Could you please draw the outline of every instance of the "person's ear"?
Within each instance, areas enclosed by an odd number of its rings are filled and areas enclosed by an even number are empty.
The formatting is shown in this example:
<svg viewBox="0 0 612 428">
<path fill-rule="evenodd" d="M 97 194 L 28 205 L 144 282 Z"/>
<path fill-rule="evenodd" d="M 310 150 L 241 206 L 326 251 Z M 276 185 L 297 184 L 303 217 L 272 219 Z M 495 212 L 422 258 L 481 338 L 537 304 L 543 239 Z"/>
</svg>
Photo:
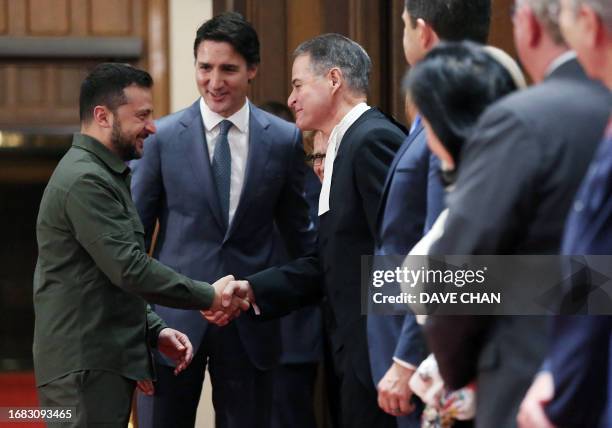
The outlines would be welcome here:
<svg viewBox="0 0 612 428">
<path fill-rule="evenodd" d="M 527 8 L 524 13 L 525 13 L 525 29 L 527 33 L 527 42 L 529 47 L 534 47 L 538 46 L 540 42 L 542 37 L 543 29 L 541 24 L 538 20 L 533 11 L 529 8 Z"/>
<path fill-rule="evenodd" d="M 256 77 L 258 69 L 258 66 L 255 64 L 251 65 L 247 65 L 247 75 L 249 83 Z"/>
<path fill-rule="evenodd" d="M 579 27 L 578 30 L 584 37 L 587 48 L 594 49 L 605 41 L 606 36 L 605 27 L 600 17 L 591 7 L 586 4 L 582 4 L 577 15 L 576 23 Z"/>
<path fill-rule="evenodd" d="M 339 68 L 335 67 L 330 70 L 328 74 L 329 78 L 329 82 L 331 86 L 332 94 L 336 92 L 342 85 L 342 72 Z"/>
<path fill-rule="evenodd" d="M 113 113 L 105 106 L 99 105 L 94 107 L 93 115 L 93 119 L 96 124 L 102 128 L 112 128 L 113 124 L 114 117 Z"/>
<path fill-rule="evenodd" d="M 420 45 L 422 52 L 427 52 L 433 48 L 440 41 L 436 33 L 430 25 L 425 22 L 422 18 L 416 19 L 416 28 Z"/>
</svg>

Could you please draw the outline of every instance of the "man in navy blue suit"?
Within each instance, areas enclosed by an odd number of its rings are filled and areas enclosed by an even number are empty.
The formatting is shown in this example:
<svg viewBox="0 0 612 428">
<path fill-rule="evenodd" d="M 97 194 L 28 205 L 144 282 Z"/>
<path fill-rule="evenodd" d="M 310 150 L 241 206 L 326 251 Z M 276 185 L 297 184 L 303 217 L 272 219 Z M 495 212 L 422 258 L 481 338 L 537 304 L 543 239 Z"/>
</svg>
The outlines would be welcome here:
<svg viewBox="0 0 612 428">
<path fill-rule="evenodd" d="M 407 254 L 433 223 L 443 208 L 444 191 L 439 175 L 440 164 L 428 149 L 422 123 L 417 115 L 409 134 L 396 155 L 387 175 L 377 219 L 376 255 Z M 412 393 L 407 383 L 426 353 L 424 337 L 413 315 L 401 316 L 369 315 L 368 320 L 368 343 L 373 382 L 378 385 L 378 400 L 381 408 L 397 418 L 398 427 L 420 427 L 419 412 L 412 413 L 411 399 Z M 441 40 L 455 40 L 470 39 L 484 44 L 488 35 L 490 19 L 490 0 L 455 0 L 451 1 L 431 0 L 406 0 L 403 14 L 404 28 L 403 46 L 406 59 L 410 65 L 416 64 Z"/>
<path fill-rule="evenodd" d="M 308 217 L 308 207 L 303 195 L 304 159 L 300 133 L 295 126 L 259 109 L 247 99 L 248 84 L 256 76 L 259 59 L 259 44 L 256 32 L 240 15 L 230 13 L 217 16 L 206 22 L 198 29 L 194 45 L 196 80 L 201 97 L 188 108 L 163 118 L 157 122 L 158 133 L 145 143 L 144 157 L 136 165 L 132 185 L 133 196 L 150 242 L 157 218 L 160 228 L 153 256 L 179 272 L 201 280 L 212 280 L 230 273 L 243 277 L 276 264 L 281 253 L 275 246 L 280 240 L 274 239 L 279 230 L 291 258 L 308 254 L 314 247 L 315 236 Z M 138 404 L 140 427 L 193 427 L 206 366 L 211 376 L 217 427 L 269 427 L 272 398 L 272 368 L 277 365 L 280 351 L 279 321 L 258 321 L 245 316 L 224 327 L 208 324 L 197 311 L 176 310 L 157 305 L 155 310 L 167 324 L 187 334 L 194 346 L 195 355 L 191 366 L 178 376 L 174 376 L 168 362 L 160 355 L 155 355 L 157 379 L 154 396 L 140 396 Z"/>
<path fill-rule="evenodd" d="M 539 373 L 522 403 L 518 419 L 520 427 L 582 426 L 597 427 L 612 427 L 612 356 L 610 352 L 612 344 L 612 316 L 575 316 L 571 317 L 559 317 L 553 322 L 552 343 L 545 370 Z M 612 152 L 612 117 L 606 134 L 595 155 L 588 172 L 577 195 L 566 225 L 563 243 L 563 253 L 569 255 L 612 254 Z M 612 91 L 612 4 L 607 0 L 563 0 L 560 22 L 566 41 L 576 50 L 579 60 L 591 78 L 600 80 Z"/>
</svg>

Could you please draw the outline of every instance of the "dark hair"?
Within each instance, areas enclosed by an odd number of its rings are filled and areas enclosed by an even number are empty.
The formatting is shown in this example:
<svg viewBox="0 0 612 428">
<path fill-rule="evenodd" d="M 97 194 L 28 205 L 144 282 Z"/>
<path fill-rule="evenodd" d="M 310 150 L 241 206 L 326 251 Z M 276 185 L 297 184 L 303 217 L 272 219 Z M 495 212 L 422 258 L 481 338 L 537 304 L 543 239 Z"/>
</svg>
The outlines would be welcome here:
<svg viewBox="0 0 612 428">
<path fill-rule="evenodd" d="M 422 116 L 428 121 L 437 137 L 458 164 L 462 147 L 472 132 L 479 117 L 488 106 L 505 95 L 517 89 L 515 82 L 508 70 L 481 46 L 471 41 L 442 43 L 432 49 L 410 72 L 405 83 L 414 103 Z"/>
<path fill-rule="evenodd" d="M 266 101 L 259 106 L 261 109 L 278 117 L 290 122 L 294 122 L 294 117 L 292 112 L 287 105 L 276 101 Z"/>
<path fill-rule="evenodd" d="M 422 19 L 431 26 L 441 40 L 452 41 L 470 40 L 481 43 L 486 43 L 488 37 L 491 17 L 491 0 L 405 0 L 405 7 L 415 28 L 417 19 Z"/>
<path fill-rule="evenodd" d="M 334 33 L 328 33 L 313 38 L 304 42 L 297 47 L 293 54 L 294 58 L 303 55 L 309 55 L 311 67 L 316 74 L 321 75 L 325 75 L 332 67 L 337 67 L 341 70 L 349 88 L 354 91 L 360 94 L 367 94 L 368 90 L 369 77 L 372 65 L 369 57 L 364 48 L 352 40 L 342 35 Z"/>
<path fill-rule="evenodd" d="M 151 76 L 145 71 L 134 67 L 128 64 L 114 63 L 101 63 L 94 67 L 94 68 L 83 81 L 80 88 L 79 109 L 80 119 L 81 123 L 88 123 L 93 117 L 93 109 L 99 105 L 104 105 L 114 112 L 121 105 L 128 102 L 123 89 L 133 84 L 143 88 L 151 88 L 153 84 Z"/>
<path fill-rule="evenodd" d="M 197 51 L 200 44 L 206 40 L 229 43 L 245 60 L 248 66 L 253 66 L 259 64 L 260 60 L 260 55 L 259 51 L 260 47 L 257 33 L 250 23 L 243 18 L 239 13 L 231 12 L 227 12 L 216 16 L 205 22 L 198 28 L 194 44 L 194 58 L 197 58 Z"/>
</svg>

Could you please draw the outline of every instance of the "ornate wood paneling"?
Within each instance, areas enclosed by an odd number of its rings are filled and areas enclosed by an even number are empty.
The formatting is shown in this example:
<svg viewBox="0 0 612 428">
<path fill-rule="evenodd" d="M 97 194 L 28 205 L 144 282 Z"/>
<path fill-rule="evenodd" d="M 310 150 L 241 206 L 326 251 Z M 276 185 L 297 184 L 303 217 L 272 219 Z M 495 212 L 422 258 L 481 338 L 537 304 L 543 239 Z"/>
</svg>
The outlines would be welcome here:
<svg viewBox="0 0 612 428">
<path fill-rule="evenodd" d="M 118 41 L 117 36 L 137 38 L 143 41 L 145 48 L 139 58 L 133 61 L 135 65 L 148 70 L 154 79 L 154 99 L 156 116 L 167 114 L 169 109 L 168 66 L 168 0 L 0 0 L 0 34 L 4 20 L 6 29 L 4 36 L 31 43 L 29 36 L 45 37 L 49 35 L 54 38 L 62 32 L 67 41 L 83 40 L 89 37 L 99 42 L 103 36 Z M 57 54 L 51 58 L 19 57 L 8 54 L 0 60 L 0 128 L 9 128 L 40 125 L 61 126 L 78 126 L 78 96 L 82 79 L 96 63 L 121 58 L 119 51 L 116 58 L 110 50 L 108 55 L 86 58 Z"/>
<path fill-rule="evenodd" d="M 25 65 L 21 66 L 17 75 L 16 98 L 17 104 L 26 108 L 41 106 L 45 100 L 46 86 L 45 69 L 32 64 L 33 65 Z"/>
<path fill-rule="evenodd" d="M 168 8 L 168 0 L 149 0 L 148 5 L 148 36 L 147 69 L 155 81 L 153 89 L 155 117 L 160 117 L 170 112 L 168 51 L 169 47 Z"/>
<path fill-rule="evenodd" d="M 0 35 L 5 35 L 8 31 L 8 0 L 0 0 Z"/>
<path fill-rule="evenodd" d="M 53 36 L 64 36 L 70 33 L 70 4 L 69 0 L 27 0 L 26 19 L 26 30 L 29 35 L 36 36 L 46 35 Z"/>
<path fill-rule="evenodd" d="M 286 98 L 290 71 L 288 69 L 286 55 L 287 49 L 286 44 L 287 42 L 285 24 L 287 22 L 285 0 L 269 0 L 264 2 L 249 0 L 247 4 L 247 15 L 251 17 L 253 24 L 258 32 L 261 45 L 267 48 L 260 51 L 261 61 L 257 76 L 251 84 L 250 96 L 255 102 L 260 103 L 272 100 L 284 102 Z M 279 37 L 280 33 L 284 36 Z"/>
<path fill-rule="evenodd" d="M 493 0 L 492 5 L 491 28 L 489 38 L 489 44 L 501 48 L 516 58 L 516 51 L 513 40 L 513 27 L 511 17 L 511 7 L 515 0 Z"/>
<path fill-rule="evenodd" d="M 134 27 L 134 23 L 132 18 L 134 10 L 135 2 L 130 2 L 123 0 L 89 0 L 89 14 L 90 34 L 98 36 L 124 36 L 132 34 L 136 31 Z"/>
<path fill-rule="evenodd" d="M 0 68 L 0 108 L 8 103 L 7 82 L 6 69 L 2 68 Z"/>
<path fill-rule="evenodd" d="M 77 106 L 79 101 L 80 82 L 83 80 L 87 73 L 86 68 L 77 64 L 60 65 L 54 72 L 55 83 L 54 86 L 56 88 L 54 100 L 57 106 L 65 109 L 69 109 L 73 110 Z M 75 84 L 77 81 L 79 84 Z"/>
</svg>

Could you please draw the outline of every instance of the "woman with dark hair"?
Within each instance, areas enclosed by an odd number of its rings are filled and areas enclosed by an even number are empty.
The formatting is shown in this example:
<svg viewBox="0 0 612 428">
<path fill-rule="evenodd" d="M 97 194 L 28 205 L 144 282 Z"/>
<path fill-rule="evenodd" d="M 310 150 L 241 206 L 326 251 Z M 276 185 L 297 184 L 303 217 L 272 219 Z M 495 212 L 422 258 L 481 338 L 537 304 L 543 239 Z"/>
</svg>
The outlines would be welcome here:
<svg viewBox="0 0 612 428">
<path fill-rule="evenodd" d="M 441 161 L 441 176 L 448 192 L 453 190 L 456 176 L 460 166 L 462 149 L 471 136 L 479 117 L 487 107 L 507 94 L 526 86 L 524 77 L 515 61 L 508 55 L 499 49 L 466 41 L 442 43 L 430 51 L 425 58 L 412 69 L 405 82 L 405 86 L 419 113 L 425 129 L 429 148 Z M 447 391 L 439 374 L 435 358 L 431 354 L 417 370 L 410 382 L 412 390 L 427 404 L 423 416 L 422 427 L 433 428 L 460 427 L 471 426 L 469 419 L 473 418 L 475 411 L 475 387 L 471 385 L 456 391 Z M 444 210 L 440 215 L 430 231 L 411 251 L 410 255 L 427 255 L 432 243 L 444 233 L 444 225 L 448 210 Z M 419 322 L 423 322 L 426 317 L 418 316 Z M 410 258 L 404 264 L 410 266 Z"/>
<path fill-rule="evenodd" d="M 411 70 L 405 85 L 422 118 L 427 135 L 428 144 L 431 150 L 442 161 L 443 178 L 446 184 L 452 184 L 459 164 L 463 146 L 472 133 L 478 119 L 487 107 L 502 97 L 517 89 L 525 86 L 525 80 L 516 62 L 501 50 L 488 46 L 482 46 L 468 41 L 457 43 L 442 43 L 428 54 L 425 59 Z"/>
<path fill-rule="evenodd" d="M 441 177 L 448 192 L 452 190 L 460 164 L 462 149 L 469 138 L 480 116 L 486 108 L 504 96 L 516 90 L 526 87 L 526 81 L 517 63 L 506 52 L 491 46 L 485 46 L 467 41 L 442 43 L 430 51 L 423 60 L 412 69 L 405 79 L 404 85 L 419 113 L 425 129 L 429 148 L 441 161 Z M 411 254 L 428 254 L 430 246 L 443 232 L 444 221 L 447 215 L 446 209 L 441 214 L 429 233 L 412 249 Z"/>
</svg>

